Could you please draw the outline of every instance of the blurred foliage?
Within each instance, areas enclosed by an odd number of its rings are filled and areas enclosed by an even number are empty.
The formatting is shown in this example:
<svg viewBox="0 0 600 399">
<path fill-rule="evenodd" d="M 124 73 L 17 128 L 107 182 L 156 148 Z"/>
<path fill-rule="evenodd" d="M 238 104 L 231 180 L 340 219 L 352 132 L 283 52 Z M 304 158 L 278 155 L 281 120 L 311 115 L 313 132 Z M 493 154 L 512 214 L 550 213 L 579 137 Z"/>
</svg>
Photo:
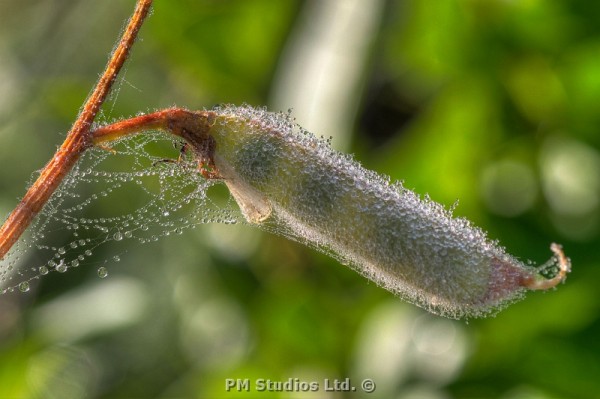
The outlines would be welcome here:
<svg viewBox="0 0 600 399">
<path fill-rule="evenodd" d="M 600 3 L 578 0 L 386 0 L 355 94 L 361 105 L 346 117 L 354 121 L 353 150 L 363 165 L 404 181 L 406 186 L 449 206 L 460 199 L 456 213 L 472 220 L 519 257 L 540 262 L 549 257 L 549 242 L 562 242 L 574 268 L 566 284 L 549 293 L 534 293 L 490 319 L 453 321 L 431 316 L 405 303 L 325 256 L 246 226 L 209 225 L 153 245 L 133 246 L 109 270 L 109 277 L 99 280 L 94 266 L 44 278 L 30 293 L 0 296 L 0 397 L 12 398 L 295 397 L 444 398 L 590 398 L 600 393 L 600 325 L 599 254 L 600 172 Z M 115 93 L 104 107 L 100 122 L 173 105 L 200 108 L 219 103 L 269 104 L 273 82 L 287 38 L 303 21 L 299 16 L 306 7 L 317 7 L 320 1 L 216 0 L 157 1 Z M 40 168 L 59 144 L 101 69 L 133 1 L 109 2 L 52 0 L 0 2 L 0 188 L 0 210 L 7 215 L 30 180 L 31 172 Z M 359 388 L 362 378 L 373 378 L 378 388 L 373 394 L 350 393 L 226 392 L 227 378 L 317 381 L 347 377 Z"/>
</svg>

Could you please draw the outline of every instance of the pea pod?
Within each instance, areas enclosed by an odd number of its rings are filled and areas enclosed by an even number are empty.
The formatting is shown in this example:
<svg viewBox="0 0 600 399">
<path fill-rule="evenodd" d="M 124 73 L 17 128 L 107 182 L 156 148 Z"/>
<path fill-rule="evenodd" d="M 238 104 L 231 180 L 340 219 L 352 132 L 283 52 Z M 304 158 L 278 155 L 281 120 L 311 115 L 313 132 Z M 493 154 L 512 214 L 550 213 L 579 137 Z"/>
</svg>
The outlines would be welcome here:
<svg viewBox="0 0 600 399">
<path fill-rule="evenodd" d="M 521 263 L 464 218 L 454 218 L 449 210 L 428 198 L 424 198 L 385 177 L 364 168 L 351 157 L 333 150 L 327 142 L 296 126 L 287 114 L 278 114 L 248 107 L 224 107 L 211 111 L 192 112 L 178 109 L 164 111 L 160 117 L 147 119 L 146 127 L 162 128 L 182 137 L 191 144 L 207 177 L 222 179 L 239 205 L 244 216 L 249 223 L 286 236 L 327 253 L 379 285 L 407 300 L 432 312 L 454 318 L 485 316 L 522 297 L 527 289 L 547 289 L 563 281 L 571 265 L 558 244 L 550 246 L 555 256 L 540 269 L 558 266 L 558 274 L 548 279 L 542 276 L 537 268 Z M 133 121 L 129 130 L 125 121 L 115 129 L 108 128 L 95 134 L 97 144 L 122 134 L 140 130 L 145 123 Z"/>
</svg>

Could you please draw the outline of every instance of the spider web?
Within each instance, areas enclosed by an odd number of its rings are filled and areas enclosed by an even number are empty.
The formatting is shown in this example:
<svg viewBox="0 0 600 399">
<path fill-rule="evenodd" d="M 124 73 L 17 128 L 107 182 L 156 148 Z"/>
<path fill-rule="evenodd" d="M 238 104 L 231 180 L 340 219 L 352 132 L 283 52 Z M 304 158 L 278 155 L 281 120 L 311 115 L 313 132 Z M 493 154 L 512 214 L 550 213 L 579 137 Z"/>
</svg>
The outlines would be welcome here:
<svg viewBox="0 0 600 399">
<path fill-rule="evenodd" d="M 0 293 L 11 292 L 15 290 L 28 291 L 32 281 L 50 273 L 63 273 L 88 263 L 96 263 L 101 278 L 106 274 L 103 264 L 120 261 L 118 255 L 100 261 L 96 255 L 100 247 L 110 244 L 124 251 L 133 242 L 142 244 L 157 241 L 162 237 L 178 234 L 204 223 L 237 223 L 243 220 L 235 202 L 219 182 L 203 178 L 198 171 L 197 161 L 180 151 L 184 143 L 177 138 L 160 132 L 146 132 L 112 142 L 112 150 L 96 148 L 89 149 L 66 177 L 27 231 L 0 263 Z"/>
</svg>

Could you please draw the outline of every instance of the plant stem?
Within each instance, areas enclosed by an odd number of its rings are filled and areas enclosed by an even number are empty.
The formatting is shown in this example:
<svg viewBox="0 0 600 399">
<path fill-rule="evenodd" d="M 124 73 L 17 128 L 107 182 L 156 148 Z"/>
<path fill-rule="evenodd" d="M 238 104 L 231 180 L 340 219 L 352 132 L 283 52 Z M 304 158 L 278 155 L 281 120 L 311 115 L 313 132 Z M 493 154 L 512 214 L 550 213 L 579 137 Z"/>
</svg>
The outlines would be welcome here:
<svg viewBox="0 0 600 399">
<path fill-rule="evenodd" d="M 93 91 L 84 104 L 82 109 L 63 143 L 42 171 L 39 176 L 13 211 L 0 229 L 0 259 L 4 257 L 42 208 L 84 151 L 91 145 L 90 128 L 99 110 L 106 98 L 118 74 L 129 55 L 131 48 L 142 25 L 150 10 L 152 0 L 138 0 L 134 13 L 130 19 L 119 43 L 112 54 L 104 71 Z"/>
</svg>

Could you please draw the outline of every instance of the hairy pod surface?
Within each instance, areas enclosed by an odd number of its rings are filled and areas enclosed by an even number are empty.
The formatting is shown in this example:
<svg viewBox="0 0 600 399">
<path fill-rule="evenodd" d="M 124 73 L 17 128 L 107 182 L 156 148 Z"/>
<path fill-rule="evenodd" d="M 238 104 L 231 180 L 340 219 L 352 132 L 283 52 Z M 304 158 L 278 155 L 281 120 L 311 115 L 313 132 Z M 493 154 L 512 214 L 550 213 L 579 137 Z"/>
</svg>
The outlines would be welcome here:
<svg viewBox="0 0 600 399">
<path fill-rule="evenodd" d="M 524 264 L 506 253 L 504 249 L 486 237 L 485 233 L 462 218 L 453 218 L 451 212 L 439 204 L 421 197 L 397 183 L 364 168 L 349 156 L 336 152 L 329 144 L 296 126 L 287 114 L 276 114 L 248 107 L 225 107 L 215 111 L 217 116 L 210 132 L 216 144 L 213 156 L 217 171 L 229 188 L 248 222 L 279 233 L 328 253 L 374 282 L 407 300 L 432 312 L 452 318 L 485 316 L 522 297 L 528 282 L 535 278 L 536 268 Z"/>
</svg>

